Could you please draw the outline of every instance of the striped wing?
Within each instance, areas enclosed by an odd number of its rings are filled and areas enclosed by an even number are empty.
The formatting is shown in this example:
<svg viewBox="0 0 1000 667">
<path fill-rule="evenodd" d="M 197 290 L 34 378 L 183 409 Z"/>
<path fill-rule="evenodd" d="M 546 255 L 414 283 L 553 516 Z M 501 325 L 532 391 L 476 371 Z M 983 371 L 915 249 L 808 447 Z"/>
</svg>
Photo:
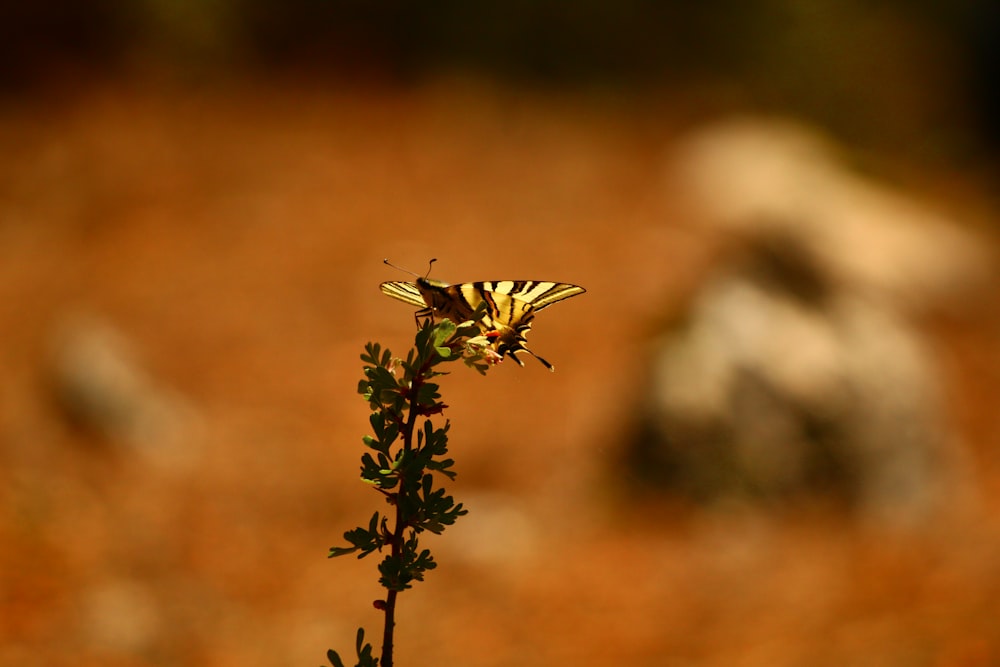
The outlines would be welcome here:
<svg viewBox="0 0 1000 667">
<path fill-rule="evenodd" d="M 417 282 L 385 282 L 380 285 L 381 291 L 388 296 L 420 308 L 416 315 L 450 319 L 455 322 L 468 321 L 481 303 L 486 302 L 486 314 L 478 323 L 482 333 L 492 340 L 496 350 L 502 356 L 510 355 L 520 366 L 524 363 L 515 355 L 519 351 L 526 351 L 552 371 L 552 365 L 526 348 L 526 335 L 536 312 L 562 300 L 584 293 L 585 289 L 577 285 L 544 281 L 485 281 L 452 285 L 419 277 Z"/>
<path fill-rule="evenodd" d="M 571 284 L 540 281 L 522 280 L 524 281 L 493 281 L 472 283 L 461 286 L 463 289 L 469 286 L 487 293 L 505 295 L 514 300 L 524 303 L 536 312 L 557 302 L 585 292 L 584 288 Z"/>
<path fill-rule="evenodd" d="M 407 303 L 425 309 L 428 305 L 425 301 L 417 285 L 410 282 L 383 282 L 380 286 L 381 291 L 388 296 Z"/>
</svg>

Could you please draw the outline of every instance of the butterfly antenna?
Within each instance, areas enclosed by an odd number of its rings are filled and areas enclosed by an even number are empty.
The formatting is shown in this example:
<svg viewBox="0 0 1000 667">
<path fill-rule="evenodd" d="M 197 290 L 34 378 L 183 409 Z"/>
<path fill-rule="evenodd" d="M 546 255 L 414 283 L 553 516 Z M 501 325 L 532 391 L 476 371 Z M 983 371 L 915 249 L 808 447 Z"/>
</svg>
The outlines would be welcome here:
<svg viewBox="0 0 1000 667">
<path fill-rule="evenodd" d="M 386 258 L 383 261 L 384 264 L 418 278 L 421 276 L 413 272 L 393 264 Z"/>
<path fill-rule="evenodd" d="M 386 258 L 383 261 L 384 264 L 408 274 L 418 278 L 422 277 L 413 272 L 393 264 Z M 438 260 L 434 258 L 429 261 L 428 266 L 428 270 L 424 277 L 425 279 L 429 274 L 433 263 Z"/>
</svg>

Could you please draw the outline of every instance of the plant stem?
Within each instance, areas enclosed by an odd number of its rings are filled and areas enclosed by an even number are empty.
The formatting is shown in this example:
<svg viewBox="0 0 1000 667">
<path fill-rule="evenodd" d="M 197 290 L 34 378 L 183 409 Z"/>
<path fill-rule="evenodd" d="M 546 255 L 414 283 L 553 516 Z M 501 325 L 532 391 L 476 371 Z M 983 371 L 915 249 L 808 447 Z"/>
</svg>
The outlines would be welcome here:
<svg viewBox="0 0 1000 667">
<path fill-rule="evenodd" d="M 387 595 L 385 610 L 385 624 L 383 636 L 383 644 L 380 664 L 384 667 L 393 667 L 393 637 L 395 621 L 395 610 L 397 591 L 391 590 Z"/>
<path fill-rule="evenodd" d="M 407 459 L 412 449 L 413 435 L 418 414 L 417 395 L 425 373 L 429 368 L 429 363 L 425 363 L 419 369 L 411 383 L 409 399 L 410 403 L 408 416 L 402 433 L 403 439 L 403 464 L 399 469 L 398 490 L 395 497 L 395 522 L 391 543 L 391 553 L 394 558 L 401 558 L 404 540 L 404 531 L 408 520 L 403 514 L 404 500 L 403 495 L 406 489 Z M 382 653 L 380 663 L 381 667 L 393 667 L 393 651 L 396 603 L 398 591 L 393 589 L 388 591 L 386 598 Z"/>
</svg>

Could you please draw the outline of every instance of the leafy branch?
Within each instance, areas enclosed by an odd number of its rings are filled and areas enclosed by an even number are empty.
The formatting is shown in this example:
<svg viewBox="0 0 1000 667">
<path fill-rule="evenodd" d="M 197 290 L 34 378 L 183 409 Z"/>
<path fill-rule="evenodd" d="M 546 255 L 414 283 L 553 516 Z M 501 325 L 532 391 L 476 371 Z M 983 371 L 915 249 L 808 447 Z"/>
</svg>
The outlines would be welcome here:
<svg viewBox="0 0 1000 667">
<path fill-rule="evenodd" d="M 468 511 L 436 484 L 438 475 L 454 481 L 453 459 L 447 457 L 449 422 L 437 427 L 431 419 L 446 408 L 434 378 L 446 374 L 438 368 L 443 364 L 460 360 L 482 374 L 501 359 L 477 325 L 486 310 L 483 303 L 470 321 L 457 325 L 446 319 L 436 324 L 427 319 L 416 333 L 415 344 L 404 359 L 397 358 L 377 343 L 368 343 L 362 356 L 364 376 L 357 389 L 372 410 L 369 420 L 373 432 L 362 439 L 367 450 L 361 458 L 361 480 L 383 496 L 390 509 L 373 513 L 367 525 L 343 533 L 348 545 L 331 547 L 329 558 L 355 553 L 361 559 L 377 551 L 385 555 L 378 566 L 379 583 L 387 592 L 384 599 L 375 600 L 374 606 L 385 614 L 381 657 L 375 657 L 362 628 L 358 630 L 356 642 L 357 667 L 393 667 L 393 641 L 397 596 L 437 566 L 429 549 L 420 548 L 419 535 L 426 531 L 438 535 Z M 335 650 L 326 654 L 333 667 L 344 667 L 344 662 Z"/>
</svg>

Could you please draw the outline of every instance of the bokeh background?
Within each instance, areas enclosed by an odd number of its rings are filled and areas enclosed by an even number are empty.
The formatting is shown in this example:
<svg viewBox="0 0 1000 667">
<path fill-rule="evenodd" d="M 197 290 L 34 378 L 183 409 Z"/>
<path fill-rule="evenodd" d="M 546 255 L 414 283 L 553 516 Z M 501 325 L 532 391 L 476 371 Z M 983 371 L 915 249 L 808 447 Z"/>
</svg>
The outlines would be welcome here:
<svg viewBox="0 0 1000 667">
<path fill-rule="evenodd" d="M 375 560 L 326 559 L 326 550 L 382 504 L 356 477 L 368 409 L 355 393 L 366 340 L 404 352 L 413 334 L 410 309 L 379 294 L 379 281 L 404 279 L 386 259 L 443 280 L 540 279 L 581 283 L 589 292 L 539 315 L 530 345 L 557 368 L 505 363 L 484 376 L 458 371 L 442 381 L 459 479 L 451 487 L 471 513 L 443 536 L 427 540 L 441 566 L 399 601 L 397 659 L 403 665 L 883 666 L 970 667 L 1000 664 L 1000 292 L 995 267 L 998 202 L 998 10 L 993 2 L 778 0 L 513 2 L 49 0 L 0 6 L 0 665 L 318 666 L 329 647 L 349 656 L 358 625 L 380 632 Z"/>
</svg>

